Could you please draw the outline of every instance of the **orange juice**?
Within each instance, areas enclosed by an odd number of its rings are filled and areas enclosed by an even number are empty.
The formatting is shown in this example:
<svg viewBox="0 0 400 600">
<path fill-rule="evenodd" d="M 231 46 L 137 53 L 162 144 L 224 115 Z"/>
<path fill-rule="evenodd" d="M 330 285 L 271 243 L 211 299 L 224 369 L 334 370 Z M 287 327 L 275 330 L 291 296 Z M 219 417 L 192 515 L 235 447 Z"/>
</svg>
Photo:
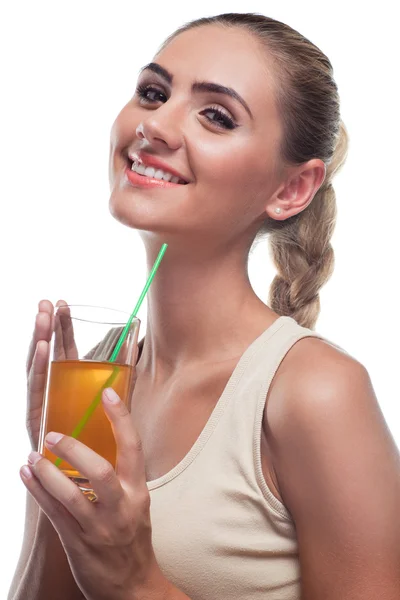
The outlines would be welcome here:
<svg viewBox="0 0 400 600">
<path fill-rule="evenodd" d="M 39 451 L 54 464 L 57 458 L 44 444 L 44 436 L 51 431 L 62 433 L 70 436 L 98 395 L 104 387 L 112 387 L 124 402 L 128 405 L 130 396 L 133 370 L 132 366 L 114 363 L 85 360 L 62 360 L 50 362 L 49 372 L 44 410 L 44 422 L 42 428 L 43 433 L 40 443 Z M 77 439 L 116 466 L 116 444 L 110 423 L 100 401 L 79 435 Z M 90 489 L 90 483 L 87 478 L 66 461 L 63 460 L 59 466 L 62 471 L 84 489 Z M 111 377 L 112 385 L 106 384 Z"/>
</svg>

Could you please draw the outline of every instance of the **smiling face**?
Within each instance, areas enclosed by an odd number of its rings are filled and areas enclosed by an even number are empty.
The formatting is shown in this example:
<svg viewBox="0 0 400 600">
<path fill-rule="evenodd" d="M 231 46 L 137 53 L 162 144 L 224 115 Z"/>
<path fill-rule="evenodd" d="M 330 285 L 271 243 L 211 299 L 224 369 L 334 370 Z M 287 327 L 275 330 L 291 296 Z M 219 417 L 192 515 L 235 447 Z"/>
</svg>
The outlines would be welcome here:
<svg viewBox="0 0 400 600">
<path fill-rule="evenodd" d="M 110 164 L 110 210 L 115 218 L 136 229 L 184 236 L 186 240 L 197 239 L 227 243 L 256 231 L 266 215 L 265 208 L 278 183 L 279 147 L 282 136 L 282 126 L 274 100 L 274 76 L 264 50 L 251 34 L 238 28 L 226 29 L 217 25 L 208 25 L 179 34 L 154 58 L 154 62 L 139 75 L 137 91 L 115 120 L 111 133 Z M 173 175 L 186 183 L 159 184 L 146 176 L 155 173 L 144 168 L 163 169 L 155 176 L 169 178 Z M 129 174 L 133 163 L 136 173 Z"/>
</svg>

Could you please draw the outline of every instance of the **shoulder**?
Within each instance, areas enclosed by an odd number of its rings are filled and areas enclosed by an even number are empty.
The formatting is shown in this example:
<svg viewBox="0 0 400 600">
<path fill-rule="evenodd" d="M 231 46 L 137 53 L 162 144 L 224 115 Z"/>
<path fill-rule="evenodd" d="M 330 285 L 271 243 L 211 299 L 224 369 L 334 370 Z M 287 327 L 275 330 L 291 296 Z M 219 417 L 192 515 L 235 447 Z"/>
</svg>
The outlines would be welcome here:
<svg viewBox="0 0 400 600">
<path fill-rule="evenodd" d="M 268 429 L 272 432 L 276 447 L 280 449 L 279 456 L 289 459 L 292 453 L 299 445 L 313 451 L 323 448 L 330 438 L 331 443 L 340 443 L 340 447 L 348 450 L 356 430 L 361 431 L 361 422 L 368 428 L 364 433 L 372 434 L 372 428 L 390 436 L 379 406 L 368 371 L 364 365 L 348 354 L 323 339 L 309 337 L 301 339 L 294 344 L 283 361 L 271 393 L 264 416 Z M 350 437 L 344 439 L 345 434 Z"/>
<path fill-rule="evenodd" d="M 265 413 L 274 468 L 282 497 L 296 524 L 305 591 L 310 598 L 326 597 L 323 590 L 332 588 L 332 598 L 361 598 L 371 584 L 380 585 L 391 593 L 400 591 L 398 568 L 400 557 L 400 530 L 397 514 L 400 503 L 400 466 L 399 453 L 380 409 L 367 369 L 354 358 L 322 339 L 311 337 L 299 340 L 292 348 L 283 362 Z M 358 582 L 358 595 L 353 595 L 354 577 Z"/>
<path fill-rule="evenodd" d="M 290 410 L 295 409 L 294 403 L 298 410 L 306 410 L 310 408 L 310 402 L 317 401 L 321 403 L 328 395 L 336 397 L 338 392 L 356 380 L 367 384 L 370 380 L 367 368 L 349 354 L 322 338 L 314 337 L 305 337 L 297 341 L 290 349 L 282 363 L 273 388 L 274 407 L 286 411 L 289 407 L 285 402 L 291 402 Z"/>
<path fill-rule="evenodd" d="M 346 408 L 347 413 L 351 402 L 355 411 L 357 403 L 362 403 L 366 401 L 364 392 L 368 387 L 371 392 L 371 383 L 367 369 L 358 361 L 350 355 L 323 339 L 316 337 L 306 337 L 299 340 L 292 346 L 282 362 L 270 389 L 270 394 L 264 415 L 264 426 L 278 434 L 287 435 L 295 419 L 304 419 L 308 421 L 309 417 L 318 419 L 322 413 L 334 409 L 337 413 Z M 359 393 L 353 394 L 355 387 L 358 387 Z"/>
</svg>

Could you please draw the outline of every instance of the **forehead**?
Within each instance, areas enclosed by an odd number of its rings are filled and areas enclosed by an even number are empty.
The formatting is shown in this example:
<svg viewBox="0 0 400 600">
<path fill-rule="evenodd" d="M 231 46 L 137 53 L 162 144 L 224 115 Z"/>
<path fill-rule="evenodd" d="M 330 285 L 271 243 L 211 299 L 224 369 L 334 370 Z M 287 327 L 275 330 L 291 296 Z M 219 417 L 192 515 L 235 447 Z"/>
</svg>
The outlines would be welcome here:
<svg viewBox="0 0 400 600">
<path fill-rule="evenodd" d="M 172 40 L 154 59 L 174 75 L 173 85 L 189 84 L 195 80 L 200 81 L 209 81 L 233 88 L 243 97 L 250 106 L 254 115 L 259 112 L 272 114 L 276 112 L 274 104 L 274 79 L 271 62 L 268 57 L 268 52 L 252 34 L 238 27 L 228 28 L 213 24 L 199 27 L 182 33 Z"/>
</svg>

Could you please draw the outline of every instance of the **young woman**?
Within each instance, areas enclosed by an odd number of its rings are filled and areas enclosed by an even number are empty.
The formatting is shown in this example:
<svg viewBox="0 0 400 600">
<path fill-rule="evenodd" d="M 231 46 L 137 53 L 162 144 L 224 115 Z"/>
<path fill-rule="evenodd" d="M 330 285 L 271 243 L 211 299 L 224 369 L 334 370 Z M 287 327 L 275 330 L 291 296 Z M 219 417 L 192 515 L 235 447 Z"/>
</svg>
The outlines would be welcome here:
<svg viewBox="0 0 400 600">
<path fill-rule="evenodd" d="M 169 37 L 152 62 L 142 70 L 134 96 L 121 111 L 112 128 L 110 157 L 111 213 L 120 222 L 140 232 L 151 266 L 163 242 L 170 245 L 149 293 L 147 330 L 141 348 L 130 414 L 111 390 L 104 394 L 103 405 L 113 425 L 118 447 L 118 470 L 78 441 L 52 433 L 46 443 L 93 480 L 98 500 L 91 504 L 72 482 L 36 452 L 52 309 L 51 302 L 41 300 L 28 362 L 28 425 L 33 451 L 20 474 L 29 492 L 24 545 L 9 596 L 13 600 L 102 600 L 149 599 L 240 600 L 394 600 L 400 598 L 399 454 L 384 420 L 364 365 L 314 330 L 319 311 L 319 291 L 332 273 L 333 251 L 330 242 L 335 222 L 334 175 L 345 160 L 348 136 L 340 117 L 338 92 L 329 59 L 308 40 L 283 23 L 255 14 L 228 14 L 189 23 Z M 260 301 L 250 285 L 246 263 L 254 241 L 267 233 L 277 274 L 271 286 L 269 306 Z"/>
</svg>

